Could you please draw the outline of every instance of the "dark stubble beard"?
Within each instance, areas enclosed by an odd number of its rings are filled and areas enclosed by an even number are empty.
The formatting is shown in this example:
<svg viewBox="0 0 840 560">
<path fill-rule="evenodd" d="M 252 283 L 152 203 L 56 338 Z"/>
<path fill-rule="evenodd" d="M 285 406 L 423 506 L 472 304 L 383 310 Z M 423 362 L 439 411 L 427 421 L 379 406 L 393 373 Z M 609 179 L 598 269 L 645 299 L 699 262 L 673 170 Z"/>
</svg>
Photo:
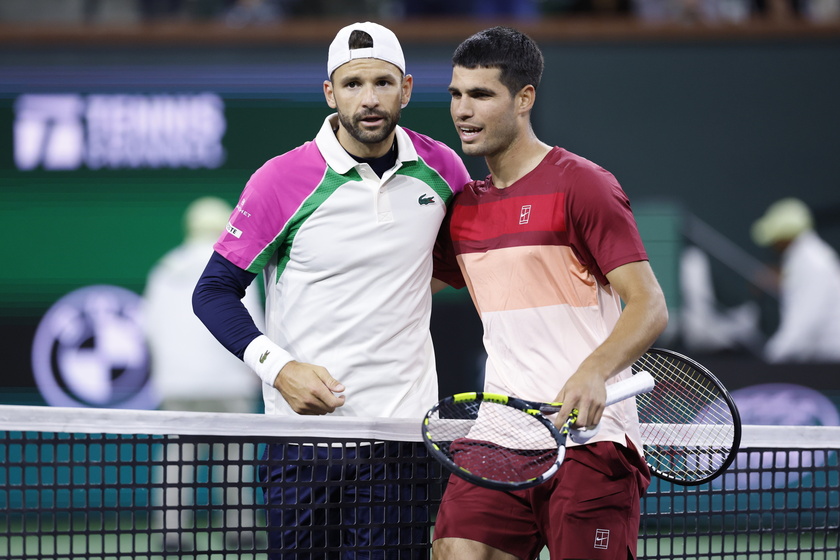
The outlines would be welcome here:
<svg viewBox="0 0 840 560">
<path fill-rule="evenodd" d="M 366 144 L 376 144 L 385 140 L 394 130 L 399 122 L 401 112 L 397 111 L 394 115 L 381 111 L 370 111 L 350 117 L 338 110 L 338 117 L 341 124 L 346 131 L 355 139 L 361 143 Z M 365 118 L 374 116 L 384 118 L 384 124 L 382 128 L 375 130 L 367 130 L 362 128 L 359 123 Z"/>
</svg>

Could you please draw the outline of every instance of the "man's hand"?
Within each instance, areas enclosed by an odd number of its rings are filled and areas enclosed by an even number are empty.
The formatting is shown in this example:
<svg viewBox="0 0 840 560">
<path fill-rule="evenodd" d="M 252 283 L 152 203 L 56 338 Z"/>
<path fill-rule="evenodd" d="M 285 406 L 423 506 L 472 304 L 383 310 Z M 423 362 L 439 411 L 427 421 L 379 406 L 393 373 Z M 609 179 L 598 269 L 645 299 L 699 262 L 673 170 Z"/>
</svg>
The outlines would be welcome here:
<svg viewBox="0 0 840 560">
<path fill-rule="evenodd" d="M 555 424 L 560 428 L 575 408 L 579 411 L 577 421 L 574 426 L 578 428 L 591 428 L 599 424 L 606 404 L 606 387 L 605 382 L 600 376 L 575 373 L 566 383 L 554 401 L 564 403 L 555 420 Z"/>
<path fill-rule="evenodd" d="M 594 427 L 600 422 L 606 401 L 606 381 L 632 365 L 634 361 L 646 351 L 667 326 L 668 314 L 664 296 L 648 261 L 637 261 L 620 266 L 606 274 L 610 286 L 626 304 L 608 338 L 583 361 L 558 394 L 557 399 L 563 406 L 555 422 L 562 425 L 575 407 L 580 411 L 576 427 Z"/>
<path fill-rule="evenodd" d="M 306 415 L 323 415 L 333 412 L 345 403 L 345 396 L 333 394 L 342 392 L 346 389 L 339 381 L 333 378 L 325 368 L 312 364 L 290 361 L 281 369 L 274 382 L 274 387 L 279 391 L 290 406 L 297 414 Z"/>
</svg>

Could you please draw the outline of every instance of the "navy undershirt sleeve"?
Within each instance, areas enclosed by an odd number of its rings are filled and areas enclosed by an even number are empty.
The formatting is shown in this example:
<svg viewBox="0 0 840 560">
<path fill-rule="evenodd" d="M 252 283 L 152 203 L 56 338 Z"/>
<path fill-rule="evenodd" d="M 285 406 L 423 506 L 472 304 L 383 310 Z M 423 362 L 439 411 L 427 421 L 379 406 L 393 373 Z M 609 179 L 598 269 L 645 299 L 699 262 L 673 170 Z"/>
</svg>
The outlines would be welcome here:
<svg viewBox="0 0 840 560">
<path fill-rule="evenodd" d="M 214 252 L 199 280 L 193 293 L 192 302 L 194 312 L 218 341 L 241 360 L 249 343 L 262 334 L 242 301 L 246 290 L 257 275 L 239 268 L 216 252 Z"/>
</svg>

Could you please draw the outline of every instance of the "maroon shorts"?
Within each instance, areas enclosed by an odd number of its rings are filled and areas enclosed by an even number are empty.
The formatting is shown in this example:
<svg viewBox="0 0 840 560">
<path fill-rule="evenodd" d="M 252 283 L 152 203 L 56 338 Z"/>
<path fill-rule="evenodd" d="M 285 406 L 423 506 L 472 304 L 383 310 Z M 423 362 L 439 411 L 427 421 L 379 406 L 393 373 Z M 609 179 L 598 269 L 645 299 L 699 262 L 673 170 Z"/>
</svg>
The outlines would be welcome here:
<svg viewBox="0 0 840 560">
<path fill-rule="evenodd" d="M 460 538 L 478 541 L 523 559 L 534 559 L 546 545 L 553 560 L 624 560 L 635 558 L 640 520 L 640 499 L 650 481 L 649 468 L 628 440 L 629 449 L 608 441 L 568 448 L 563 465 L 552 479 L 531 489 L 509 492 L 481 488 L 456 476 L 451 476 L 435 523 L 434 538 Z"/>
</svg>

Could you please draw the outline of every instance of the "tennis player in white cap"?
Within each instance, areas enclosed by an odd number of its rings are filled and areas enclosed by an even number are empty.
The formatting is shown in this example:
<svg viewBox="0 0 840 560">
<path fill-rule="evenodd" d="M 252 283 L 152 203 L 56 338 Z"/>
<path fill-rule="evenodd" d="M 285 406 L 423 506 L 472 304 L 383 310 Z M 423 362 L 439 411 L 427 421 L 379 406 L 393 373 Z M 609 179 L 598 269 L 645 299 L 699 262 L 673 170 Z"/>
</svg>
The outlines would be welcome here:
<svg viewBox="0 0 840 560">
<path fill-rule="evenodd" d="M 373 417 L 421 417 L 428 405 L 438 399 L 435 359 L 429 330 L 432 294 L 433 248 L 449 203 L 470 178 L 459 156 L 446 145 L 398 125 L 401 112 L 411 98 L 413 79 L 407 73 L 402 47 L 393 32 L 375 22 L 354 23 L 340 30 L 329 48 L 324 96 L 335 113 L 327 117 L 314 140 L 266 162 L 249 180 L 193 296 L 194 310 L 218 340 L 254 370 L 261 380 L 266 413 L 276 415 L 321 414 Z M 363 515 L 379 515 L 371 507 L 354 509 L 367 499 L 357 495 L 340 498 L 332 494 L 360 489 L 326 482 L 327 473 L 316 473 L 317 489 L 267 486 L 273 550 L 318 548 L 334 536 L 321 526 L 341 524 L 339 520 L 312 517 L 325 510 L 318 503 L 354 502 L 338 515 L 364 523 Z M 266 332 L 260 332 L 239 299 L 259 272 L 264 273 L 266 298 Z M 307 452 L 296 445 L 271 448 L 270 480 L 297 480 L 293 454 Z M 363 534 L 338 536 L 346 542 L 364 543 L 371 550 L 390 550 L 380 523 L 371 521 Z M 399 462 L 381 462 L 365 472 L 349 473 L 358 479 L 381 478 L 386 468 L 399 469 Z M 356 547 L 347 553 L 354 558 L 370 558 Z M 384 493 L 385 484 L 365 490 Z M 369 501 L 385 503 L 385 496 L 375 496 Z M 314 453 L 328 453 L 331 449 L 317 448 Z M 304 502 L 313 504 L 307 508 L 295 507 Z M 388 490 L 400 491 L 392 482 Z M 298 558 L 287 553 L 281 558 Z"/>
</svg>

